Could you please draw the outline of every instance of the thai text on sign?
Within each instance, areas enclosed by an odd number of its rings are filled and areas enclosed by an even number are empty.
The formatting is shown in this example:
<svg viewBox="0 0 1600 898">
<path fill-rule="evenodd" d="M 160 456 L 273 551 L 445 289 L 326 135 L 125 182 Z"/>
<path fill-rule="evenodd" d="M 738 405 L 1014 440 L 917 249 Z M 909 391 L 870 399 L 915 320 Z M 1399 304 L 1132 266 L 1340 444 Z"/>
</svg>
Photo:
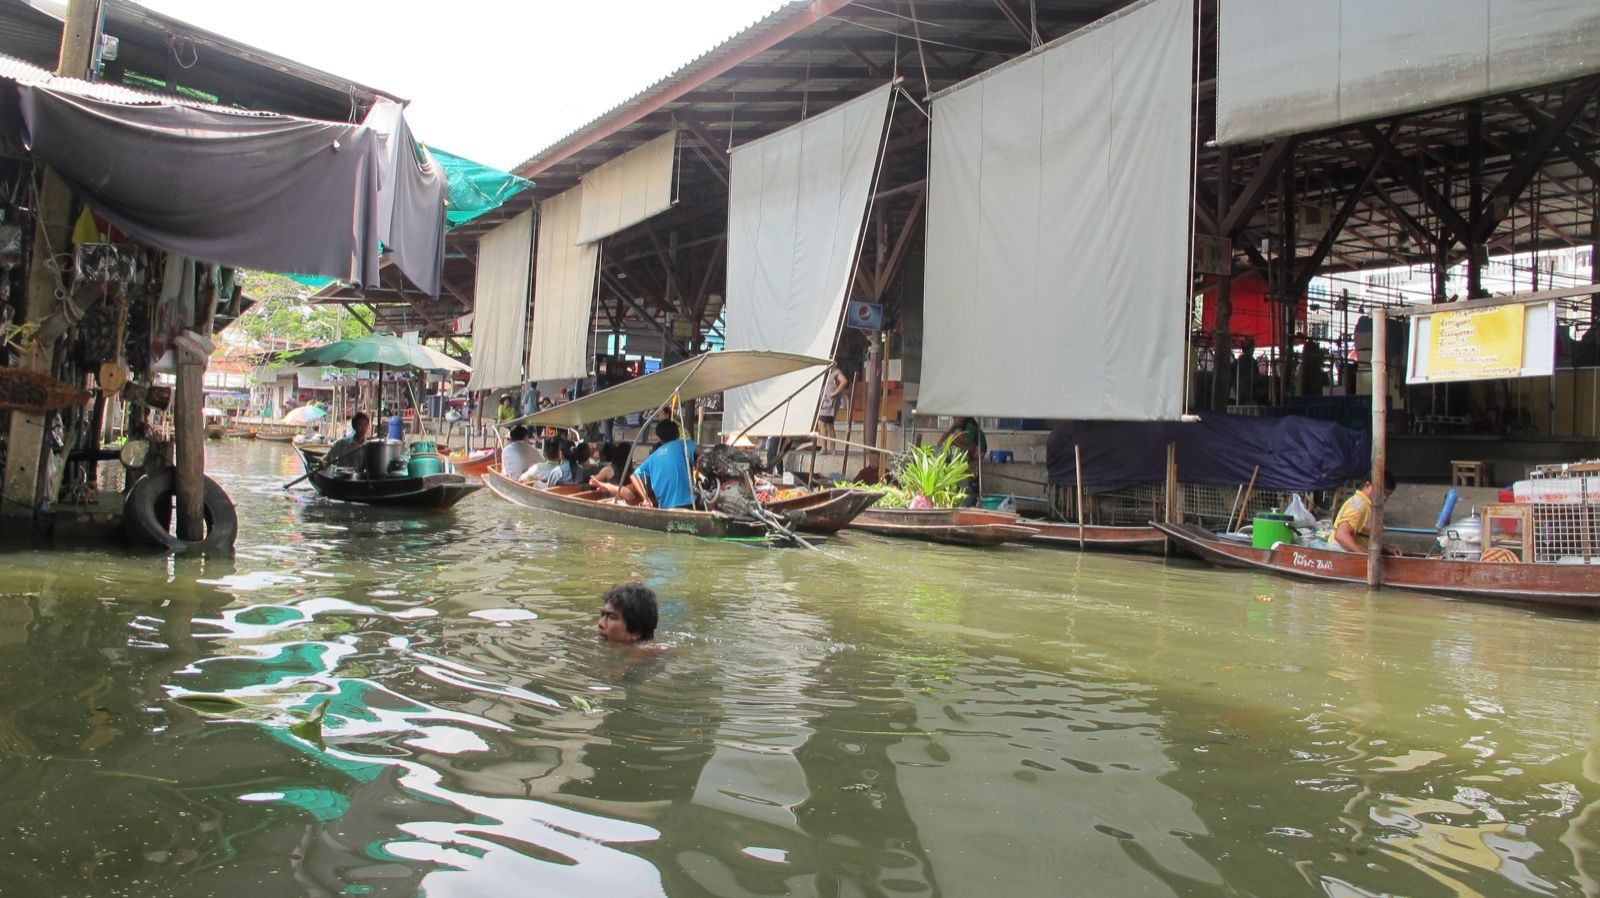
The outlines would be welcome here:
<svg viewBox="0 0 1600 898">
<path fill-rule="evenodd" d="M 1492 308 L 1438 313 L 1434 315 L 1428 345 L 1428 379 L 1432 381 L 1481 379 L 1517 376 L 1523 368 L 1524 324 L 1524 307 L 1519 304 Z"/>
</svg>

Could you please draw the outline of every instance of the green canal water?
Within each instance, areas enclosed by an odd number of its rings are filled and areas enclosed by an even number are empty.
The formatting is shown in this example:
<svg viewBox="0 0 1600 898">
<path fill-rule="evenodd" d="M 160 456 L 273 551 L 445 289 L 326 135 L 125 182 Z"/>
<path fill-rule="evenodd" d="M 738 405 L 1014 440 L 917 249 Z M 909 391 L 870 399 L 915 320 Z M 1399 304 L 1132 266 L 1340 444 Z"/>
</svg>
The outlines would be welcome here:
<svg viewBox="0 0 1600 898">
<path fill-rule="evenodd" d="M 0 895 L 254 896 L 429 895 L 1165 896 L 1600 895 L 1600 620 L 1400 594 L 1317 587 L 1169 562 L 1018 548 L 983 552 L 847 535 L 817 553 L 716 543 L 544 516 L 478 493 L 449 514 L 414 521 L 278 488 L 298 471 L 286 446 L 237 443 L 211 447 L 210 466 L 241 507 L 241 538 L 232 562 L 181 562 L 115 553 L 11 553 L 0 557 Z M 645 653 L 596 643 L 598 594 L 629 577 L 647 580 L 662 598 L 661 652 Z M 320 744 L 302 716 L 328 701 Z"/>
</svg>

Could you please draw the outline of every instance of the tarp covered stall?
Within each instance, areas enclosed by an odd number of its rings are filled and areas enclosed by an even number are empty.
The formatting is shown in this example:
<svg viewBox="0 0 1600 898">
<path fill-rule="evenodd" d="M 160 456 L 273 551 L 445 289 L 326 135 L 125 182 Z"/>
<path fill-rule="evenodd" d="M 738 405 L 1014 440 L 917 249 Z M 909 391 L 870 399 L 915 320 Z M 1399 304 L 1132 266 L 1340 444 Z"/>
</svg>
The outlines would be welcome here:
<svg viewBox="0 0 1600 898">
<path fill-rule="evenodd" d="M 362 124 L 376 133 L 379 163 L 378 234 L 384 251 L 411 283 L 431 297 L 439 294 L 444 258 L 444 241 L 448 187 L 445 173 L 424 147 L 416 141 L 403 115 L 403 105 L 379 96 Z"/>
<path fill-rule="evenodd" d="M 676 149 L 676 131 L 660 136 L 585 174 L 582 179 L 582 206 L 577 238 L 578 243 L 589 243 L 611 235 L 669 209 L 674 201 Z"/>
<path fill-rule="evenodd" d="M 1150 0 L 937 95 L 932 104 L 923 358 L 919 412 L 1071 419 L 1173 419 L 1181 414 L 1190 211 L 1193 0 Z"/>
<path fill-rule="evenodd" d="M 1076 485 L 1074 444 L 1081 454 L 1085 492 L 1099 493 L 1135 484 L 1165 482 L 1167 445 L 1175 443 L 1178 477 L 1181 482 L 1232 486 L 1248 483 L 1259 464 L 1256 489 L 1302 491 L 1331 489 L 1353 479 L 1366 477 L 1370 470 L 1370 441 L 1367 434 L 1335 423 L 1300 417 L 1266 418 L 1208 414 L 1196 422 L 1075 421 L 1056 426 L 1047 442 L 1047 479 L 1051 484 Z"/>
<path fill-rule="evenodd" d="M 539 208 L 532 337 L 529 348 L 526 377 L 531 381 L 580 378 L 588 375 L 588 336 L 596 286 L 599 244 L 580 244 L 577 239 L 582 203 L 581 185 L 542 202 Z"/>
<path fill-rule="evenodd" d="M 473 352 L 474 369 L 469 390 L 490 390 L 521 384 L 523 379 L 533 247 L 534 213 L 529 210 L 484 234 L 479 242 L 474 295 Z"/>
<path fill-rule="evenodd" d="M 893 86 L 887 85 L 805 121 L 733 150 L 731 164 L 726 313 L 727 349 L 788 352 L 823 358 L 831 358 L 854 265 L 887 118 Z M 816 373 L 802 370 L 727 393 L 722 431 L 733 435 L 746 431 L 757 436 L 806 434 L 813 429 L 823 383 Z"/>
<path fill-rule="evenodd" d="M 597 392 L 577 400 L 552 407 L 520 420 L 537 425 L 572 427 L 658 408 L 676 393 L 682 402 L 793 373 L 816 373 L 829 363 L 827 359 L 785 353 L 746 351 L 724 351 L 705 354 Z"/>
<path fill-rule="evenodd" d="M 379 283 L 379 157 L 375 131 L 360 126 L 155 102 L 145 105 L 111 102 L 35 85 L 17 84 L 24 145 L 42 161 L 52 166 L 116 227 L 135 240 L 172 253 L 224 265 L 334 277 L 366 286 Z"/>
<path fill-rule="evenodd" d="M 1600 71 L 1600 3 L 1590 0 L 1325 0 L 1222 0 L 1220 11 L 1216 134 L 1220 143 L 1259 140 L 1389 116 L 1584 76 Z"/>
</svg>

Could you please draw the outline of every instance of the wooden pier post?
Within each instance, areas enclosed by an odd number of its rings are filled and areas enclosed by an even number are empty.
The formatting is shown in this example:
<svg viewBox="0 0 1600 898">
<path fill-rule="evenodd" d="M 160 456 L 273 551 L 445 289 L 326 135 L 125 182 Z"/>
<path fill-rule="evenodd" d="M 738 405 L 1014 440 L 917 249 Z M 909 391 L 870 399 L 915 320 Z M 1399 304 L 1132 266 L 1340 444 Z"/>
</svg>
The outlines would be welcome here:
<svg viewBox="0 0 1600 898">
<path fill-rule="evenodd" d="M 1381 581 L 1383 515 L 1386 496 L 1384 488 L 1386 464 L 1386 433 L 1388 396 L 1387 313 L 1381 308 L 1374 312 L 1372 335 L 1371 472 L 1372 492 L 1367 581 L 1369 588 L 1376 589 Z"/>
<path fill-rule="evenodd" d="M 186 349 L 179 348 L 173 412 L 176 455 L 175 486 L 176 535 L 179 539 L 197 542 L 204 539 L 204 424 L 203 419 L 205 358 L 197 358 Z"/>
</svg>

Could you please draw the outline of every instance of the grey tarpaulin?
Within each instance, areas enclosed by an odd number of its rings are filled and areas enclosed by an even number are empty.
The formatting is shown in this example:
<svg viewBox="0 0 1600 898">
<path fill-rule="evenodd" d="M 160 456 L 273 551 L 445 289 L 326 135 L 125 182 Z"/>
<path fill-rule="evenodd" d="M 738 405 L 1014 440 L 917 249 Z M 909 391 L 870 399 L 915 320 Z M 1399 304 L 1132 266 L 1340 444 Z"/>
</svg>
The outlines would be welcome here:
<svg viewBox="0 0 1600 898">
<path fill-rule="evenodd" d="M 380 169 L 378 207 L 378 232 L 384 250 L 410 282 L 430 296 L 438 296 L 443 267 L 447 184 L 444 171 L 423 146 L 417 142 L 404 118 L 401 104 L 379 96 L 362 124 L 377 133 Z"/>
<path fill-rule="evenodd" d="M 376 132 L 363 127 L 260 114 L 238 114 L 173 105 L 125 105 L 87 98 L 34 85 L 18 84 L 24 146 L 80 190 L 97 211 L 132 238 L 159 249 L 224 265 L 328 276 L 367 285 L 378 284 L 379 260 L 378 200 L 379 164 Z"/>
</svg>

